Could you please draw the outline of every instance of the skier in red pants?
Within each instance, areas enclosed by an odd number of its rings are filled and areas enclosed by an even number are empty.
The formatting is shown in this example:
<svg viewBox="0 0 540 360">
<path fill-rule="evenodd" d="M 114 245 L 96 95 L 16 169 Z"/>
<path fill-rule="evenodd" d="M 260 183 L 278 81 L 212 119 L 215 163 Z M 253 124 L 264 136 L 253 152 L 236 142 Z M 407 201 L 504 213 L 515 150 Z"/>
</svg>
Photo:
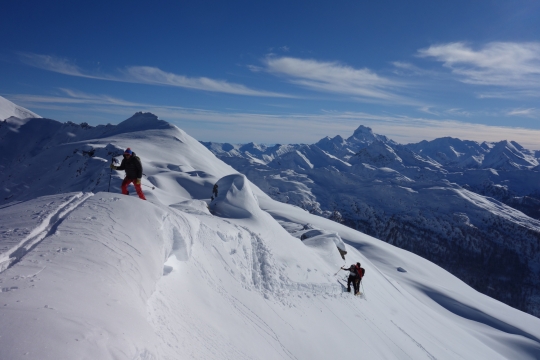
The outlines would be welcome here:
<svg viewBox="0 0 540 360">
<path fill-rule="evenodd" d="M 140 199 L 146 200 L 143 192 L 141 186 L 141 180 L 143 172 L 142 164 L 139 157 L 128 147 L 123 154 L 124 158 L 121 163 L 121 165 L 117 167 L 112 164 L 110 165 L 111 169 L 118 170 L 125 170 L 126 176 L 123 181 L 121 186 L 122 194 L 127 195 L 129 194 L 127 187 L 132 182 Z"/>
</svg>

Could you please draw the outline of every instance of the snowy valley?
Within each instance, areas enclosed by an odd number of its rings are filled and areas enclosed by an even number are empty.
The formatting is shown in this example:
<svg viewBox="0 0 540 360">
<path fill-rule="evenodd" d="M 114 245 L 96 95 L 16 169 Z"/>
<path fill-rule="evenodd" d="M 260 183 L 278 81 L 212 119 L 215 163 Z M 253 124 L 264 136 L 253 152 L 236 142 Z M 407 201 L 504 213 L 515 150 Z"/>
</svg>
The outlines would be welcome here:
<svg viewBox="0 0 540 360">
<path fill-rule="evenodd" d="M 491 245 L 495 257 L 510 253 L 510 265 L 524 271 L 530 284 L 538 280 L 538 231 L 540 223 L 500 200 L 484 196 L 473 188 L 482 184 L 471 166 L 455 172 L 435 156 L 423 154 L 380 137 L 364 147 L 352 148 L 339 139 L 327 139 L 334 152 L 320 145 L 261 147 L 251 143 L 249 151 L 233 145 L 201 144 L 179 128 L 148 113 L 138 113 L 117 125 L 90 126 L 39 118 L 10 117 L 0 123 L 0 315 L 0 359 L 334 359 L 338 358 L 395 359 L 536 359 L 540 357 L 540 319 L 480 293 L 438 265 L 400 247 L 421 246 L 420 240 L 430 242 L 426 258 L 436 253 L 451 258 L 454 245 L 463 251 L 464 260 L 471 259 L 470 246 L 479 254 Z M 119 158 L 128 146 L 141 158 L 144 168 L 143 189 L 148 200 L 142 202 L 130 188 L 130 196 L 119 194 L 123 173 L 109 169 L 113 156 Z M 501 170 L 514 163 L 534 175 L 535 155 L 501 163 L 484 152 L 482 162 L 500 164 L 501 169 L 474 167 L 485 179 L 494 179 L 495 171 L 507 181 L 506 194 L 526 197 L 534 193 L 534 184 Z M 342 267 L 359 261 L 366 270 L 361 298 L 344 291 Z M 355 229 L 384 228 L 393 240 L 385 242 Z M 488 225 L 500 233 L 485 244 Z M 531 290 L 528 304 L 538 304 L 538 294 Z M 498 191 L 500 183 L 493 181 L 485 191 Z M 219 184 L 218 196 L 211 200 L 213 184 Z M 310 229 L 313 236 L 300 240 Z M 416 238 L 412 246 L 401 243 Z M 447 234 L 447 248 L 440 241 Z"/>
</svg>

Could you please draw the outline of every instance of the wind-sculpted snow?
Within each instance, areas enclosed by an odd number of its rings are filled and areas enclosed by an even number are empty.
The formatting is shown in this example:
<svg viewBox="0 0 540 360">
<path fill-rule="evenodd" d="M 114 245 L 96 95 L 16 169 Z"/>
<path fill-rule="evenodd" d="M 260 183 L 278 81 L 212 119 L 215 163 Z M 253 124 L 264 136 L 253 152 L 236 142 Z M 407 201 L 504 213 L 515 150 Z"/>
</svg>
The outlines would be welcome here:
<svg viewBox="0 0 540 360">
<path fill-rule="evenodd" d="M 0 359 L 318 359 L 351 358 L 382 359 L 469 359 L 540 358 L 540 320 L 478 293 L 433 263 L 335 222 L 310 214 L 302 209 L 274 201 L 250 181 L 219 160 L 189 135 L 151 115 L 140 113 L 120 124 L 98 127 L 33 120 L 1 127 L 0 222 L 0 247 L 2 266 L 0 274 Z M 143 189 L 149 201 L 141 201 L 132 190 L 129 196 L 120 195 L 119 186 L 123 173 L 109 170 L 109 162 L 129 146 L 141 158 L 144 168 Z M 426 191 L 443 194 L 444 190 L 417 187 L 415 177 L 389 168 L 364 167 L 352 166 L 351 179 L 362 174 L 380 175 L 398 185 L 396 195 Z M 313 190 L 308 175 L 284 170 L 272 182 L 286 192 L 299 188 L 298 198 Z M 361 298 L 343 291 L 345 273 L 339 267 L 358 262 L 366 269 Z M 454 216 L 466 227 L 476 220 L 461 211 Z M 342 173 L 322 167 L 323 177 L 336 178 Z M 336 161 L 322 150 L 313 152 L 326 161 Z M 213 184 L 218 184 L 218 196 L 211 200 Z M 8 144 L 16 147 L 17 153 L 8 151 Z M 522 215 L 508 212 L 515 220 Z"/>
<path fill-rule="evenodd" d="M 228 218 L 247 218 L 254 217 L 260 210 L 256 199 L 245 176 L 240 174 L 233 174 L 222 178 L 216 183 L 218 187 L 218 193 L 216 197 L 210 204 L 211 210 L 217 215 Z"/>
</svg>

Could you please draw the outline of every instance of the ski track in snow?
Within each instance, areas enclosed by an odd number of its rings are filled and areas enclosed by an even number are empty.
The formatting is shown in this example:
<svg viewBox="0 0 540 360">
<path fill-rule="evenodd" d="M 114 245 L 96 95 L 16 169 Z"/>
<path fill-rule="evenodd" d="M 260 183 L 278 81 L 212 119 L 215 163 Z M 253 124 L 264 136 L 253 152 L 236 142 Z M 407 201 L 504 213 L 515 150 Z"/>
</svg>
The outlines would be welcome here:
<svg viewBox="0 0 540 360">
<path fill-rule="evenodd" d="M 437 360 L 434 356 L 429 353 L 423 346 L 412 337 L 400 327 L 396 324 L 395 324 L 393 320 L 390 321 L 404 334 L 411 339 L 411 341 L 427 354 L 428 358 L 432 360 Z"/>
<path fill-rule="evenodd" d="M 69 215 L 73 211 L 86 200 L 94 194 L 91 193 L 78 193 L 78 194 L 67 196 L 67 200 L 61 204 L 43 219 L 41 223 L 36 226 L 32 232 L 19 243 L 0 255 L 0 273 L 14 265 L 21 260 L 24 256 L 38 245 L 42 241 L 47 237 L 53 235 L 58 227 Z"/>
</svg>

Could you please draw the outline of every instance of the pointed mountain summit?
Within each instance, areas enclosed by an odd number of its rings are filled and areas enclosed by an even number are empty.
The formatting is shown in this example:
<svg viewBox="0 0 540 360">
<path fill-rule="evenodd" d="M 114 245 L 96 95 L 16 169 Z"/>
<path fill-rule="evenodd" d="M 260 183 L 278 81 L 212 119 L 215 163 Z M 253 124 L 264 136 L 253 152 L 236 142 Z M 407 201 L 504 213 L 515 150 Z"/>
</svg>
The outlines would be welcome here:
<svg viewBox="0 0 540 360">
<path fill-rule="evenodd" d="M 333 138 L 331 138 L 327 136 L 318 141 L 315 145 L 316 145 L 320 148 L 325 151 L 329 151 L 330 152 L 343 149 L 346 145 L 347 144 L 344 138 L 339 135 L 338 135 Z"/>
<path fill-rule="evenodd" d="M 332 138 L 328 137 L 323 138 L 316 143 L 315 145 L 326 152 L 338 158 L 346 161 L 359 151 L 376 141 L 393 145 L 397 144 L 395 142 L 382 135 L 374 134 L 371 128 L 361 125 L 360 125 L 351 136 L 346 139 L 339 135 Z"/>
<path fill-rule="evenodd" d="M 254 155 L 261 156 L 266 151 L 268 147 L 266 145 L 262 145 L 254 143 L 255 142 L 250 142 L 250 143 L 243 145 L 239 148 L 240 151 L 245 152 L 249 152 L 249 153 Z"/>
<path fill-rule="evenodd" d="M 393 141 L 388 139 L 386 136 L 382 135 L 374 134 L 371 128 L 361 125 L 360 125 L 348 139 L 347 137 L 347 142 L 354 144 L 363 144 L 368 145 L 375 141 L 380 141 L 385 143 L 389 142 L 394 143 Z"/>
<path fill-rule="evenodd" d="M 134 114 L 134 115 L 118 124 L 114 130 L 114 134 L 125 132 L 132 132 L 150 130 L 165 129 L 169 129 L 175 126 L 163 120 L 159 120 L 157 116 L 149 112 L 138 112 Z"/>
<path fill-rule="evenodd" d="M 11 117 L 15 117 L 20 119 L 35 118 L 40 118 L 42 117 L 33 112 L 21 106 L 17 105 L 1 96 L 0 97 L 0 121 L 4 120 Z"/>
</svg>

